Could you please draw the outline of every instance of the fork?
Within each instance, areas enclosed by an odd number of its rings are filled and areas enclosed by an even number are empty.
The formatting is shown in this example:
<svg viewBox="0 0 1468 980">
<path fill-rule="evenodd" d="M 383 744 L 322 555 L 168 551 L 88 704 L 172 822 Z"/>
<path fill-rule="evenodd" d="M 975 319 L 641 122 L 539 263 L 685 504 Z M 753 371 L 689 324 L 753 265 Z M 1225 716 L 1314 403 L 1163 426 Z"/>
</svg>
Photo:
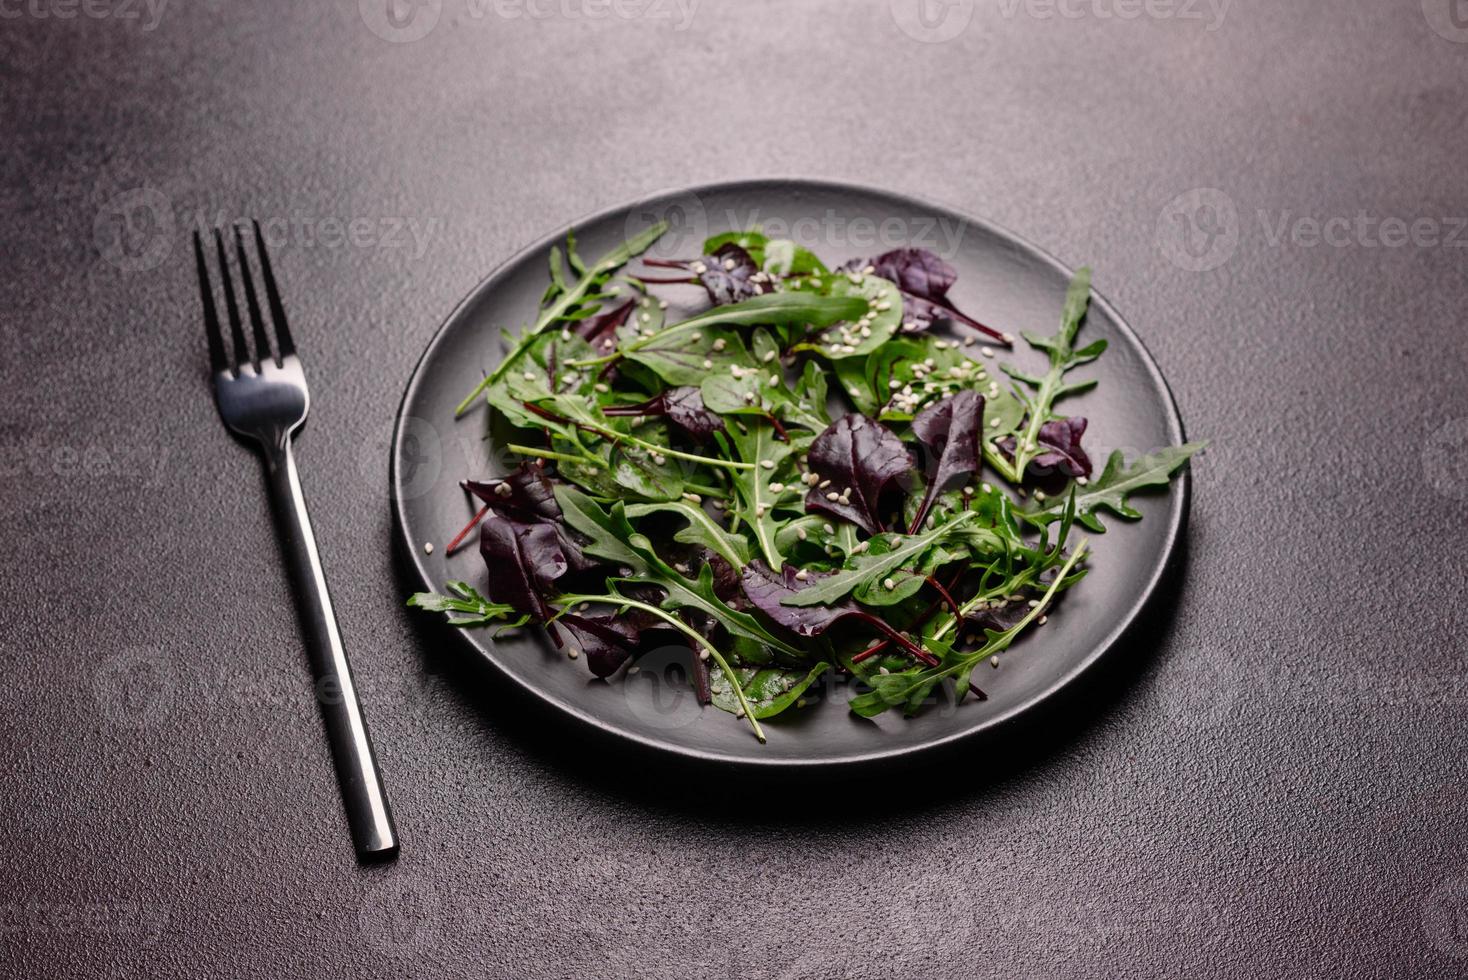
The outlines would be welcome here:
<svg viewBox="0 0 1468 980">
<path fill-rule="evenodd" d="M 236 433 L 258 443 L 265 460 L 266 473 L 281 542 L 290 568 L 319 701 L 336 768 L 354 846 L 360 858 L 390 857 L 398 850 L 397 835 L 333 609 L 292 452 L 292 437 L 304 421 L 311 401 L 302 365 L 297 356 L 259 222 L 253 222 L 253 234 L 268 311 L 279 344 L 272 350 L 240 225 L 233 226 L 238 271 L 254 341 L 253 356 L 247 344 L 223 235 L 217 227 L 213 234 L 234 356 L 227 354 L 199 230 L 193 234 L 216 402 L 225 424 Z"/>
</svg>

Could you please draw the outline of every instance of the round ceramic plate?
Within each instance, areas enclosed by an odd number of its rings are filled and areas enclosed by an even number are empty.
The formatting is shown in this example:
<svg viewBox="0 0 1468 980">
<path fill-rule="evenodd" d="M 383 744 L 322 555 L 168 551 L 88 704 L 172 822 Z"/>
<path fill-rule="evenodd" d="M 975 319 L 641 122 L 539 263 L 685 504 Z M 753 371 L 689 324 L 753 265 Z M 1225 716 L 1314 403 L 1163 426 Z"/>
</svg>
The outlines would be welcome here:
<svg viewBox="0 0 1468 980">
<path fill-rule="evenodd" d="M 1119 645 L 1156 590 L 1180 541 L 1187 506 L 1188 478 L 1184 472 L 1166 492 L 1132 498 L 1145 519 L 1133 523 L 1107 517 L 1108 532 L 1095 537 L 1091 574 L 1059 602 L 1048 623 L 1018 642 L 999 669 L 974 675 L 989 700 L 939 701 L 911 719 L 891 711 L 872 721 L 855 717 L 846 708 L 854 684 L 833 677 L 809 705 L 765 722 L 769 743 L 758 744 L 746 723 L 721 710 L 697 705 L 684 673 L 685 652 L 657 650 L 642 659 L 638 673 L 598 681 L 583 664 L 555 651 L 539 628 L 513 631 L 495 638 L 488 630 L 461 631 L 462 639 L 517 685 L 563 712 L 568 726 L 580 725 L 660 751 L 712 762 L 780 768 L 868 765 L 994 735 L 1007 723 L 1035 710 Z M 574 226 L 580 254 L 592 259 L 659 219 L 671 227 L 648 255 L 681 258 L 697 254 L 706 235 L 759 225 L 770 235 L 794 238 L 830 265 L 904 246 L 928 247 L 958 269 L 951 297 L 968 315 L 1011 332 L 1054 333 L 1071 271 L 1041 250 L 1004 230 L 933 203 L 870 189 L 817 181 L 770 180 L 713 185 L 669 193 L 596 215 Z M 405 393 L 392 443 L 392 489 L 398 529 L 425 590 L 442 591 L 446 580 L 461 579 L 483 588 L 489 573 L 473 545 L 446 556 L 444 546 L 476 509 L 458 481 L 504 473 L 514 462 L 488 437 L 487 413 L 481 406 L 455 421 L 455 406 L 501 355 L 500 329 L 516 329 L 533 318 L 548 281 L 547 255 L 567 232 L 563 227 L 523 251 L 483 281 L 449 316 L 418 363 Z M 1088 417 L 1087 448 L 1098 468 L 1114 448 L 1132 456 L 1185 439 L 1179 415 L 1160 371 L 1132 330 L 1102 297 L 1094 295 L 1081 340 L 1109 339 L 1109 351 L 1083 372 L 1100 379 L 1098 387 L 1065 403 L 1066 413 Z M 999 358 L 1038 369 L 1045 362 L 1021 341 Z M 690 312 L 707 303 L 700 289 L 675 286 L 657 290 L 672 300 L 686 294 Z"/>
</svg>

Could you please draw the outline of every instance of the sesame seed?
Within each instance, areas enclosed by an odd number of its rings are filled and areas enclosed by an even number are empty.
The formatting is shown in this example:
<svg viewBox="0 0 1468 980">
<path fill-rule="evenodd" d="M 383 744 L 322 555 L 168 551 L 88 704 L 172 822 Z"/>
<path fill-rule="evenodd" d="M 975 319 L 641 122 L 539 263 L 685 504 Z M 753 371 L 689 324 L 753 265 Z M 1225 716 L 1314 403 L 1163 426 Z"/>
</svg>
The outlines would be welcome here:
<svg viewBox="0 0 1468 980">
<path fill-rule="evenodd" d="M 981 348 L 980 352 L 984 357 L 991 358 L 995 356 L 995 352 L 991 347 L 985 346 Z"/>
<path fill-rule="evenodd" d="M 826 499 L 831 502 L 835 502 L 840 499 L 840 495 L 833 491 L 826 494 Z"/>
<path fill-rule="evenodd" d="M 820 481 L 818 485 L 819 489 L 824 489 L 829 486 L 831 482 L 828 478 Z"/>
<path fill-rule="evenodd" d="M 697 504 L 702 503 L 702 498 L 699 494 L 690 492 L 684 492 L 682 495 L 683 499 L 687 500 L 692 503 Z"/>
<path fill-rule="evenodd" d="M 726 340 L 722 338 L 719 338 L 714 341 L 712 346 L 714 351 L 724 351 L 727 345 Z"/>
<path fill-rule="evenodd" d="M 802 541 L 807 540 L 808 535 L 806 530 L 802 527 L 797 527 L 796 532 L 797 538 Z"/>
<path fill-rule="evenodd" d="M 864 274 L 875 274 L 875 269 L 874 265 L 869 264 L 862 269 Z"/>
<path fill-rule="evenodd" d="M 666 310 L 669 305 L 668 301 L 664 300 L 660 300 L 658 304 L 659 309 Z"/>
<path fill-rule="evenodd" d="M 894 579 L 889 577 L 883 580 L 883 584 L 886 589 L 890 591 L 896 589 L 896 583 Z"/>
<path fill-rule="evenodd" d="M 567 654 L 570 659 L 575 659 L 579 656 L 579 652 L 575 647 L 571 647 L 567 649 Z"/>
<path fill-rule="evenodd" d="M 1042 626 L 1046 624 L 1048 620 L 1048 616 L 1043 614 L 1037 618 L 1037 625 Z"/>
<path fill-rule="evenodd" d="M 762 358 L 763 363 L 768 363 L 774 360 L 777 355 L 776 351 L 770 350 Z"/>
<path fill-rule="evenodd" d="M 1015 337 L 1011 334 L 1006 332 L 1003 336 L 1004 341 L 1008 344 L 1013 344 Z"/>
<path fill-rule="evenodd" d="M 966 346 L 970 346 L 975 343 L 975 339 L 971 336 L 964 337 L 963 344 Z"/>
<path fill-rule="evenodd" d="M 891 309 L 891 302 L 884 300 L 876 304 L 876 309 L 879 311 L 886 311 Z"/>
<path fill-rule="evenodd" d="M 756 517 L 759 518 L 763 517 L 766 511 L 766 505 L 762 504 L 756 505 Z"/>
<path fill-rule="evenodd" d="M 829 535 L 835 533 L 834 527 L 829 523 L 824 523 L 822 526 L 825 533 Z"/>
<path fill-rule="evenodd" d="M 707 649 L 701 650 L 699 655 L 701 660 L 707 661 L 709 658 L 709 653 Z"/>
<path fill-rule="evenodd" d="M 638 666 L 634 665 L 628 668 L 626 674 L 631 675 L 638 673 L 640 669 Z"/>
<path fill-rule="evenodd" d="M 732 271 L 737 264 L 734 258 L 727 258 L 723 264 L 725 271 Z"/>
<path fill-rule="evenodd" d="M 999 665 L 999 658 L 996 656 L 991 656 L 990 661 L 989 660 L 991 667 L 998 669 Z"/>
<path fill-rule="evenodd" d="M 707 370 L 713 368 L 713 362 L 709 359 L 705 359 L 702 363 L 703 368 Z"/>
<path fill-rule="evenodd" d="M 601 346 L 605 349 L 612 349 L 614 345 L 614 341 L 610 338 L 603 339 L 603 341 Z"/>
<path fill-rule="evenodd" d="M 1045 495 L 1043 491 L 1037 490 L 1035 492 L 1035 499 L 1038 501 L 1042 501 L 1045 499 Z"/>
<path fill-rule="evenodd" d="M 666 457 L 660 454 L 653 454 L 652 459 L 655 464 L 660 466 L 666 464 L 667 460 Z"/>
<path fill-rule="evenodd" d="M 852 548 L 850 552 L 851 555 L 855 555 L 863 553 L 869 549 L 870 545 L 870 541 L 862 541 Z"/>
<path fill-rule="evenodd" d="M 500 496 L 507 497 L 513 495 L 513 489 L 508 482 L 501 482 L 495 485 L 495 493 Z"/>
<path fill-rule="evenodd" d="M 610 389 L 609 385 L 602 383 L 598 383 L 593 386 L 595 390 L 600 393 L 608 393 Z"/>
<path fill-rule="evenodd" d="M 744 397 L 745 402 L 750 404 L 754 403 L 757 394 L 751 390 L 745 392 Z"/>
<path fill-rule="evenodd" d="M 778 482 L 772 482 L 769 486 L 770 490 L 775 493 L 782 493 L 785 489 L 785 484 Z"/>
<path fill-rule="evenodd" d="M 801 569 L 795 574 L 795 578 L 800 581 L 806 581 L 808 578 L 808 574 L 805 569 Z"/>
<path fill-rule="evenodd" d="M 900 388 L 902 384 L 902 382 L 896 379 L 889 380 L 889 388 L 894 390 Z"/>
<path fill-rule="evenodd" d="M 975 491 L 972 485 L 965 485 L 962 490 L 963 494 L 966 496 L 973 496 Z"/>
<path fill-rule="evenodd" d="M 571 332 L 567 329 L 563 329 L 561 332 L 561 339 L 564 341 L 569 341 L 571 338 Z"/>
<path fill-rule="evenodd" d="M 431 542 L 427 542 L 423 545 L 423 549 L 426 554 L 432 554 L 434 550 L 434 546 Z"/>
<path fill-rule="evenodd" d="M 1088 477 L 1084 476 L 1081 476 L 1077 478 L 1077 483 L 1082 486 L 1086 486 L 1090 483 Z"/>
<path fill-rule="evenodd" d="M 707 271 L 707 267 L 702 261 L 696 261 L 691 264 L 692 271 L 696 274 L 701 274 Z"/>
<path fill-rule="evenodd" d="M 529 381 L 535 381 L 537 376 L 532 372 L 527 371 L 523 373 L 524 380 Z"/>
<path fill-rule="evenodd" d="M 990 428 L 997 428 L 1000 426 L 1001 422 L 1000 418 L 996 418 L 990 421 Z"/>
<path fill-rule="evenodd" d="M 760 465 L 767 470 L 772 470 L 776 467 L 774 461 L 767 459 L 761 461 Z"/>
<path fill-rule="evenodd" d="M 769 379 L 769 385 L 778 387 L 781 382 L 780 376 L 772 374 Z"/>
<path fill-rule="evenodd" d="M 890 670 L 884 666 L 879 666 L 878 671 L 880 675 L 886 675 L 890 674 Z"/>
<path fill-rule="evenodd" d="M 642 313 L 639 318 L 642 323 L 650 323 L 651 319 L 650 314 L 646 313 Z"/>
</svg>

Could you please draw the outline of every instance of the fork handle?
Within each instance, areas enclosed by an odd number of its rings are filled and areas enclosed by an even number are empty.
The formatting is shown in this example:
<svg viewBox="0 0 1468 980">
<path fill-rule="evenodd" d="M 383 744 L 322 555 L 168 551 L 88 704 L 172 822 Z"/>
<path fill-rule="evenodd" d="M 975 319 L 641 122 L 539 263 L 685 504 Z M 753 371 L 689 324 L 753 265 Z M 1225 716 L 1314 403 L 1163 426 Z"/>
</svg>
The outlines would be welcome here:
<svg viewBox="0 0 1468 980">
<path fill-rule="evenodd" d="M 315 690 L 329 739 L 353 842 L 359 858 L 389 857 L 399 849 L 396 830 L 337 623 L 293 457 L 291 439 L 287 433 L 266 448 L 267 470 L 280 538 L 295 585 L 296 599 L 315 681 Z"/>
</svg>

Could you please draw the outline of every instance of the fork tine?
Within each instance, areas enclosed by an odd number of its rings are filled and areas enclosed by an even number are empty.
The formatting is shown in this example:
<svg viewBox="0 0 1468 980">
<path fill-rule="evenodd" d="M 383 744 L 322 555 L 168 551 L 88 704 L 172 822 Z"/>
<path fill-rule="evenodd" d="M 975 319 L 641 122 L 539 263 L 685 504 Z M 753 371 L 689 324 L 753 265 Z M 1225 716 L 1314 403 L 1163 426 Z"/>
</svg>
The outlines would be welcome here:
<svg viewBox="0 0 1468 980">
<path fill-rule="evenodd" d="M 212 373 L 228 370 L 229 366 L 225 352 L 219 321 L 205 261 L 200 232 L 196 229 L 193 235 L 193 241 L 202 298 Z"/>
<path fill-rule="evenodd" d="M 235 296 L 223 238 L 219 228 L 214 228 L 214 235 L 223 282 L 227 309 L 235 353 L 235 373 L 238 374 L 240 367 L 252 360 L 245 340 L 237 301 Z"/>
<path fill-rule="evenodd" d="M 282 359 L 295 353 L 295 347 L 289 330 L 286 316 L 277 286 L 259 220 L 253 220 L 254 237 L 260 261 L 266 296 L 275 328 L 280 355 Z"/>
<path fill-rule="evenodd" d="M 234 234 L 240 272 L 244 288 L 247 309 L 251 321 L 257 357 L 257 370 L 265 359 L 274 360 L 279 367 L 279 362 L 272 350 L 263 320 L 254 283 L 254 278 L 245 249 L 243 235 L 240 227 L 237 223 L 234 227 Z"/>
</svg>

